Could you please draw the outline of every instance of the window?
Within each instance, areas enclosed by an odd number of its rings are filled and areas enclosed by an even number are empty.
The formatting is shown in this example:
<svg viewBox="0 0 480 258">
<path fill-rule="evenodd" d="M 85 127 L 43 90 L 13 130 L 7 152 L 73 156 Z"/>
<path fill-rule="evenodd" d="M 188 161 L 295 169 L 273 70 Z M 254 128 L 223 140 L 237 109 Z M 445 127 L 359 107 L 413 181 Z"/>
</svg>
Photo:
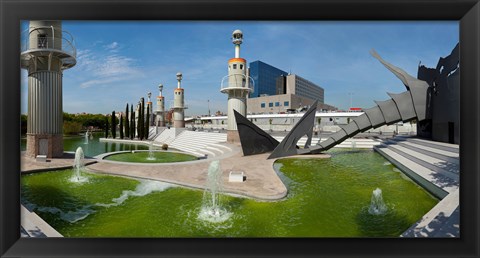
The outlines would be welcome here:
<svg viewBox="0 0 480 258">
<path fill-rule="evenodd" d="M 237 64 L 233 64 L 233 69 L 237 69 Z"/>
<path fill-rule="evenodd" d="M 284 106 L 289 106 L 289 101 L 285 101 L 284 104 Z"/>
<path fill-rule="evenodd" d="M 47 48 L 47 42 L 48 44 L 47 38 L 45 34 L 40 34 L 37 36 L 38 44 L 38 48 Z"/>
<path fill-rule="evenodd" d="M 280 103 L 279 102 L 275 102 L 275 107 L 281 106 L 280 105 Z"/>
<path fill-rule="evenodd" d="M 265 108 L 265 103 L 261 103 L 261 108 Z"/>
<path fill-rule="evenodd" d="M 269 105 L 269 107 L 273 107 L 273 102 L 270 102 Z"/>
<path fill-rule="evenodd" d="M 240 69 L 244 70 L 243 69 L 243 65 L 241 64 L 240 64 Z"/>
</svg>

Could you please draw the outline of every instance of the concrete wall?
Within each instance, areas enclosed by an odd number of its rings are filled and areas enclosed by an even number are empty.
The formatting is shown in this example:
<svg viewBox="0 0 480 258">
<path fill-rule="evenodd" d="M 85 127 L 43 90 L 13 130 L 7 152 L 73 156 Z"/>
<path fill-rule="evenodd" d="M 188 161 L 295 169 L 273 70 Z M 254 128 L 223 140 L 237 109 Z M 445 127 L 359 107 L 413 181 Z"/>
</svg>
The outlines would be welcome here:
<svg viewBox="0 0 480 258">
<path fill-rule="evenodd" d="M 248 98 L 247 101 L 247 113 L 252 114 L 265 114 L 274 113 L 287 112 L 287 109 L 296 109 L 303 106 L 309 106 L 313 104 L 315 100 L 297 95 L 289 94 L 281 94 L 283 95 L 262 96 L 264 97 Z M 320 103 L 317 106 L 317 110 L 335 110 L 336 108 L 332 106 Z M 265 108 L 261 108 L 261 103 L 265 103 Z M 275 106 L 275 102 L 279 102 L 279 106 Z M 269 107 L 269 103 L 273 103 L 273 107 Z M 288 106 L 285 106 L 285 101 L 288 101 Z"/>
<path fill-rule="evenodd" d="M 319 103 L 324 104 L 324 89 L 321 87 L 295 74 L 287 75 L 287 94 L 294 94 L 303 97 L 316 100 L 317 98 L 319 101 Z"/>
<path fill-rule="evenodd" d="M 249 118 L 249 120 L 263 130 L 268 132 L 271 131 L 290 131 L 293 127 L 301 118 Z M 371 129 L 365 132 L 378 133 L 386 133 L 390 134 L 395 131 L 401 134 L 416 134 L 416 124 L 404 123 L 397 123 L 399 124 L 385 125 L 375 129 Z M 314 124 L 314 131 L 331 132 L 335 132 L 339 130 L 341 125 L 346 124 L 347 120 L 346 118 L 338 118 L 340 119 L 333 118 L 331 122 L 330 119 L 323 118 L 319 121 L 316 117 Z M 190 123 L 185 127 L 190 128 L 194 126 L 197 128 L 220 130 L 227 130 L 227 123 L 226 119 L 219 119 L 215 120 L 212 120 L 212 123 L 200 124 L 194 124 Z"/>
<path fill-rule="evenodd" d="M 452 51 L 450 55 L 445 58 L 441 57 L 436 68 L 428 68 L 422 65 L 418 69 L 418 78 L 427 82 L 430 86 L 429 93 L 429 97 L 428 101 L 430 106 L 427 109 L 427 119 L 419 124 L 418 129 L 419 135 L 436 141 L 460 144 L 460 78 L 459 55 L 459 46 L 457 45 Z"/>
</svg>

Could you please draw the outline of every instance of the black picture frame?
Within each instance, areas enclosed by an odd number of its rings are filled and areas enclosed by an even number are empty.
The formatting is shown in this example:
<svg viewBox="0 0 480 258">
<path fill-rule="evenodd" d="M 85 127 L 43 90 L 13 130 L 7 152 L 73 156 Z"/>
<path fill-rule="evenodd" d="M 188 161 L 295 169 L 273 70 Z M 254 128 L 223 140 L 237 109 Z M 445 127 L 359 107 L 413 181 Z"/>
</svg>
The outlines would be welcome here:
<svg viewBox="0 0 480 258">
<path fill-rule="evenodd" d="M 0 36 L 1 40 L 0 51 L 0 229 L 0 257 L 171 257 L 327 257 L 479 257 L 479 185 L 479 157 L 480 77 L 480 4 L 478 0 L 325 0 L 321 1 L 293 0 L 160 0 L 122 0 L 118 1 L 96 0 L 0 0 Z M 36 19 L 73 20 L 458 20 L 460 24 L 461 92 L 461 133 L 460 155 L 461 179 L 461 237 L 456 239 L 364 238 L 258 238 L 185 239 L 121 238 L 46 238 L 20 238 L 20 212 L 19 208 L 20 176 L 20 21 Z"/>
</svg>

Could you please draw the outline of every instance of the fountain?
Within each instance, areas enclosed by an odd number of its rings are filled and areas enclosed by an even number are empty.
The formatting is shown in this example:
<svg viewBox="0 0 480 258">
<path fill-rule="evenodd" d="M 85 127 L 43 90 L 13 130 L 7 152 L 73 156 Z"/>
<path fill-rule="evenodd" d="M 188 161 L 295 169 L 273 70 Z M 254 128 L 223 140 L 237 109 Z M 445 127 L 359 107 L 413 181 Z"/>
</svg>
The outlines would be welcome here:
<svg viewBox="0 0 480 258">
<path fill-rule="evenodd" d="M 372 193 L 371 203 L 368 210 L 370 214 L 375 215 L 380 215 L 384 214 L 387 210 L 387 207 L 384 201 L 383 202 L 382 191 L 380 188 L 376 188 Z"/>
<path fill-rule="evenodd" d="M 151 141 L 149 145 L 149 153 L 147 159 L 148 160 L 156 160 L 155 155 L 154 157 L 153 146 L 153 141 Z"/>
<path fill-rule="evenodd" d="M 87 130 L 84 137 L 85 139 L 84 144 L 88 144 L 89 142 L 89 134 L 88 130 Z"/>
<path fill-rule="evenodd" d="M 72 182 L 74 182 L 79 183 L 88 181 L 88 178 L 81 175 L 81 172 L 84 167 L 84 156 L 83 149 L 80 147 L 78 147 L 75 153 L 74 166 L 73 164 L 74 174 L 70 180 Z"/>
<path fill-rule="evenodd" d="M 218 160 L 216 160 L 211 162 L 208 171 L 206 184 L 206 188 L 203 195 L 202 206 L 198 218 L 202 220 L 216 223 L 220 222 L 224 222 L 230 218 L 231 214 L 221 206 L 220 197 L 220 193 L 222 189 L 222 172 Z"/>
<path fill-rule="evenodd" d="M 81 175 L 88 177 L 88 183 L 72 183 L 67 181 L 73 174 L 72 169 L 28 174 L 21 174 L 21 201 L 29 210 L 33 210 L 54 228 L 62 229 L 62 234 L 69 237 L 103 237 L 178 238 L 191 237 L 195 238 L 216 237 L 224 238 L 251 237 L 259 238 L 270 237 L 397 237 L 431 210 L 439 201 L 412 181 L 393 171 L 391 166 L 383 166 L 384 159 L 370 150 L 352 152 L 346 149 L 337 149 L 331 159 L 313 159 L 306 162 L 299 160 L 279 160 L 273 166 L 289 190 L 287 198 L 276 201 L 267 201 L 226 195 L 227 187 L 256 183 L 250 175 L 243 183 L 228 183 L 228 172 L 246 169 L 239 167 L 228 167 L 221 161 L 210 168 L 210 179 L 222 179 L 224 186 L 213 190 L 221 196 L 211 194 L 210 188 L 206 191 L 180 187 L 163 188 L 159 182 L 153 182 L 97 173 L 87 173 L 87 165 Z M 369 214 L 369 198 L 376 187 L 387 190 L 385 200 L 388 210 L 382 215 Z M 202 188 L 206 189 L 208 168 L 212 160 L 205 164 L 198 178 Z M 86 166 L 88 153 L 83 145 L 83 138 L 75 137 L 77 145 L 84 147 Z M 142 158 L 144 163 L 147 156 L 148 145 L 145 144 Z M 355 173 L 369 167 L 369 173 Z M 122 230 L 118 230 L 118 221 L 122 221 Z M 319 195 L 319 188 L 329 191 Z M 208 186 L 217 181 L 210 180 Z M 125 213 L 130 217 L 125 220 Z M 342 176 L 351 174 L 356 176 Z"/>
</svg>

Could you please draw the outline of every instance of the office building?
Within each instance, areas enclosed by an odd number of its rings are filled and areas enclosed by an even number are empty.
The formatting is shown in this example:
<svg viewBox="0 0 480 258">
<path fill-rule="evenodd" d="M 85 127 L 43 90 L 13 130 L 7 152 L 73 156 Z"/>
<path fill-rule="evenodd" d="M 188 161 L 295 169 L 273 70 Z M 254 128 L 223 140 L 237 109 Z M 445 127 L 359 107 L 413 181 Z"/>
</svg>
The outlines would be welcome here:
<svg viewBox="0 0 480 258">
<path fill-rule="evenodd" d="M 249 69 L 250 76 L 254 82 L 254 87 L 253 92 L 249 94 L 249 97 L 252 98 L 269 95 L 276 95 L 276 81 L 278 77 L 282 75 L 285 76 L 289 74 L 284 71 L 265 63 L 261 61 L 257 60 L 249 64 L 250 68 Z"/>
</svg>

